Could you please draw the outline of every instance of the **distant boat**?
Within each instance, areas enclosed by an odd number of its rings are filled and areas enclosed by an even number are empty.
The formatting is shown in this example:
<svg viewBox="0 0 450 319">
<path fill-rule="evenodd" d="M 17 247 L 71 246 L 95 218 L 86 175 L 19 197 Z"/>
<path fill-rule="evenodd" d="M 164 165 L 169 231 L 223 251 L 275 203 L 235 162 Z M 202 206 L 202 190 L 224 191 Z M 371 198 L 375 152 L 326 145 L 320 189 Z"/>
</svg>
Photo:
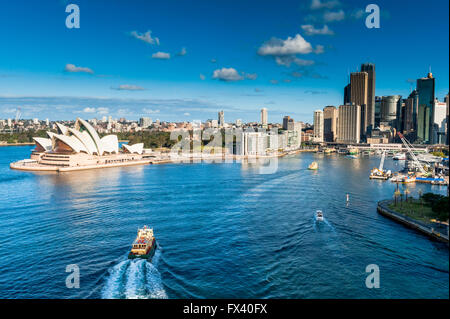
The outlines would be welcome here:
<svg viewBox="0 0 450 319">
<path fill-rule="evenodd" d="M 357 159 L 358 157 L 355 155 L 348 155 L 345 157 L 353 159 Z"/>
<path fill-rule="evenodd" d="M 317 210 L 316 213 L 316 220 L 319 221 L 323 221 L 324 219 L 323 214 L 321 210 Z"/>
<path fill-rule="evenodd" d="M 407 159 L 406 154 L 407 153 L 397 153 L 393 156 L 393 160 L 405 160 Z"/>
<path fill-rule="evenodd" d="M 317 170 L 318 168 L 318 163 L 314 161 L 314 162 L 311 163 L 308 167 L 309 170 Z"/>
</svg>

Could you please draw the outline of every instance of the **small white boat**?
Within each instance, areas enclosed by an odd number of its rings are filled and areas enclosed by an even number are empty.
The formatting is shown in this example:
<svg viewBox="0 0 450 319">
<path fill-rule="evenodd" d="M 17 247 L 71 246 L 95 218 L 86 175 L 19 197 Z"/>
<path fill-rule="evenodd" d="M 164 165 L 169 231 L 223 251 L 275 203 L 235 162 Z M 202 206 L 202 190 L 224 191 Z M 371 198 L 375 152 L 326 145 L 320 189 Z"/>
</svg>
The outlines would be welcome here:
<svg viewBox="0 0 450 319">
<path fill-rule="evenodd" d="M 407 153 L 398 153 L 393 156 L 393 160 L 405 160 L 407 159 L 406 154 Z"/>
<path fill-rule="evenodd" d="M 323 221 L 324 219 L 323 214 L 321 210 L 317 210 L 316 213 L 316 220 L 319 221 Z"/>
</svg>

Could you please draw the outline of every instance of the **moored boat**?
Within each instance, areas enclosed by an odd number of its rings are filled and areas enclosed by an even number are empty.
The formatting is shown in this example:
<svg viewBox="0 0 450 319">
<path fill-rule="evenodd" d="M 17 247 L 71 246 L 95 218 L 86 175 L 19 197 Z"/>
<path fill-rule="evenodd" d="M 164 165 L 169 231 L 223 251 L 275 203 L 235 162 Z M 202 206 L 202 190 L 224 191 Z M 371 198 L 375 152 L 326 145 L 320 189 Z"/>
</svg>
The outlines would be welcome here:
<svg viewBox="0 0 450 319">
<path fill-rule="evenodd" d="M 405 160 L 407 159 L 406 154 L 407 153 L 397 153 L 393 156 L 393 160 Z"/>
<path fill-rule="evenodd" d="M 141 258 L 144 259 L 151 260 L 155 252 L 156 246 L 156 241 L 154 236 L 153 229 L 146 226 L 138 230 L 137 236 L 132 245 L 132 248 L 128 256 L 129 259 Z"/>
</svg>

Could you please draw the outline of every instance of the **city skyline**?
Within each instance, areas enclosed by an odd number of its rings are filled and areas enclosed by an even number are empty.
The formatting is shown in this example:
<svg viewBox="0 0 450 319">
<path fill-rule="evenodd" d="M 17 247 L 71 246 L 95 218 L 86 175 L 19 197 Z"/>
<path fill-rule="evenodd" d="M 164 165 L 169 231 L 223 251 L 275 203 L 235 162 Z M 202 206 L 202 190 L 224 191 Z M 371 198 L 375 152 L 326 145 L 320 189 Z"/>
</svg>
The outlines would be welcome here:
<svg viewBox="0 0 450 319">
<path fill-rule="evenodd" d="M 48 16 L 33 16 L 32 10 L 22 11 L 20 4 L 8 4 L 0 14 L 0 38 L 9 46 L 0 55 L 0 118 L 14 118 L 17 107 L 21 107 L 22 117 L 56 120 L 83 118 L 100 118 L 105 115 L 136 120 L 143 116 L 164 121 L 189 121 L 216 118 L 218 110 L 224 110 L 230 123 L 239 118 L 246 122 L 258 121 L 260 108 L 268 108 L 268 122 L 279 122 L 286 113 L 300 121 L 311 122 L 314 110 L 330 105 L 341 106 L 348 75 L 364 63 L 375 63 L 377 73 L 376 96 L 400 95 L 406 98 L 416 80 L 424 76 L 431 65 L 436 81 L 436 95 L 441 101 L 448 92 L 448 35 L 446 10 L 423 10 L 427 5 L 413 0 L 405 9 L 401 4 L 380 1 L 381 29 L 367 29 L 364 24 L 366 14 L 363 6 L 355 1 L 324 1 L 285 1 L 282 5 L 265 2 L 239 4 L 213 3 L 176 4 L 178 12 L 197 12 L 198 23 L 173 12 L 174 3 L 148 4 L 141 2 L 131 5 L 121 2 L 109 4 L 105 14 L 98 14 L 100 4 L 79 1 L 81 28 L 69 30 L 64 26 L 66 2 L 55 5 L 40 4 L 40 12 L 47 12 Z M 426 38 L 429 33 L 439 33 L 443 38 L 433 44 L 433 50 L 426 49 L 416 38 Z M 287 43 L 296 45 L 295 55 L 275 53 Z M 223 19 L 216 21 L 211 17 L 200 15 L 201 10 L 208 12 L 221 11 Z M 39 32 L 40 50 L 31 54 L 29 48 L 38 46 L 33 37 Z M 11 18 L 20 13 L 25 23 L 21 24 Z M 187 30 L 180 31 L 176 25 L 183 25 Z M 7 32 L 15 29 L 14 38 Z M 367 41 L 374 45 L 360 45 Z M 270 20 L 267 11 L 274 15 Z"/>
</svg>

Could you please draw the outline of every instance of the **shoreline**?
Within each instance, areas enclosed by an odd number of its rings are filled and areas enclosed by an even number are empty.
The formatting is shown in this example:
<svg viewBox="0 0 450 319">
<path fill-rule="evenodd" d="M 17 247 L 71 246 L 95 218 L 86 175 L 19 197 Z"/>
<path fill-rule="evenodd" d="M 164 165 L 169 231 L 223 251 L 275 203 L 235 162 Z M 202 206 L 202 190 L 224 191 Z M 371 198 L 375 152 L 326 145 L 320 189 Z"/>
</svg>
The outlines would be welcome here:
<svg viewBox="0 0 450 319">
<path fill-rule="evenodd" d="M 36 144 L 33 142 L 27 142 L 25 143 L 0 143 L 0 147 L 3 146 L 31 146 Z"/>
<path fill-rule="evenodd" d="M 104 164 L 77 166 L 57 166 L 43 165 L 36 163 L 25 162 L 26 160 L 10 163 L 10 169 L 32 172 L 67 172 L 106 168 L 142 165 L 152 165 L 174 163 L 172 164 L 183 163 L 192 163 L 206 161 L 214 161 L 219 160 L 226 163 L 230 162 L 239 162 L 243 160 L 251 161 L 261 159 L 269 159 L 287 156 L 288 155 L 295 155 L 304 152 L 312 152 L 315 150 L 295 150 L 293 151 L 285 152 L 272 155 L 247 155 L 243 156 L 239 155 L 227 155 L 223 154 L 217 155 L 209 154 L 211 155 L 195 156 L 193 155 L 184 157 L 174 158 L 161 158 L 143 159 L 124 162 Z"/>
<path fill-rule="evenodd" d="M 389 218 L 407 227 L 415 230 L 427 236 L 431 239 L 439 241 L 444 243 L 449 244 L 449 239 L 448 234 L 443 234 L 434 230 L 434 228 L 427 225 L 423 223 L 403 215 L 403 214 L 394 211 L 388 208 L 388 205 L 394 201 L 392 200 L 383 200 L 378 202 L 377 208 L 377 212 L 384 216 Z"/>
</svg>

